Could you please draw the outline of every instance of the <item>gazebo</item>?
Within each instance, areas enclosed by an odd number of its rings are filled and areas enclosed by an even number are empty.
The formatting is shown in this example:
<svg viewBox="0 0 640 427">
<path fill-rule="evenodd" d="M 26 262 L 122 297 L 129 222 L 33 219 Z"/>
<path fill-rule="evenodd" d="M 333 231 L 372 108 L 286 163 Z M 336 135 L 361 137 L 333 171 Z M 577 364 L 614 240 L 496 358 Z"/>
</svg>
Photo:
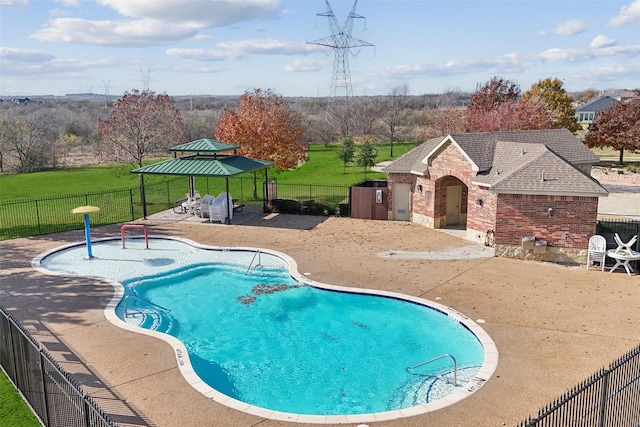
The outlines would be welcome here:
<svg viewBox="0 0 640 427">
<path fill-rule="evenodd" d="M 273 162 L 246 157 L 236 155 L 238 146 L 204 138 L 170 148 L 169 152 L 173 153 L 174 158 L 132 170 L 131 172 L 142 175 L 147 174 L 176 175 L 189 177 L 189 194 L 194 195 L 194 177 L 198 176 L 207 177 L 226 178 L 226 191 L 229 195 L 229 178 L 246 173 L 265 169 L 265 174 L 268 167 L 272 166 Z M 146 206 L 144 194 L 144 185 L 141 185 L 141 192 L 144 218 L 146 218 Z M 230 219 L 232 206 L 227 206 Z M 179 153 L 185 154 L 179 157 Z M 232 154 L 227 153 L 232 150 Z"/>
</svg>

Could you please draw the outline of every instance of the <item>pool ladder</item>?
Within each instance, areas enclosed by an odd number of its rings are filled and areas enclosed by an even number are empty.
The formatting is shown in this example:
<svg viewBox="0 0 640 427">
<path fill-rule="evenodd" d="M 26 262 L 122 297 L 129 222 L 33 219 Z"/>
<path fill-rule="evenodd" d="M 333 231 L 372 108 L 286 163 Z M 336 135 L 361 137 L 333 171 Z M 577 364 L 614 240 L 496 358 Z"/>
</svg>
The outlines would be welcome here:
<svg viewBox="0 0 640 427">
<path fill-rule="evenodd" d="M 254 255 L 251 261 L 245 274 L 249 273 L 252 267 L 255 268 L 262 267 L 261 260 L 261 251 L 259 250 L 257 250 Z M 256 258 L 257 257 L 258 257 L 258 261 L 256 265 L 254 266 L 253 267 L 253 263 Z"/>
<path fill-rule="evenodd" d="M 454 371 L 454 381 L 453 385 L 457 387 L 457 363 L 455 358 L 450 354 L 447 353 L 420 363 L 416 365 L 409 367 L 406 368 L 407 372 L 416 375 L 410 371 L 416 368 L 436 361 L 447 357 L 451 358 L 453 362 Z"/>
<path fill-rule="evenodd" d="M 165 311 L 170 312 L 170 310 L 159 305 L 151 302 L 136 295 L 132 294 L 125 296 L 123 302 L 125 318 L 129 317 L 127 305 L 127 301 L 129 298 L 133 298 L 148 304 L 159 308 Z"/>
</svg>

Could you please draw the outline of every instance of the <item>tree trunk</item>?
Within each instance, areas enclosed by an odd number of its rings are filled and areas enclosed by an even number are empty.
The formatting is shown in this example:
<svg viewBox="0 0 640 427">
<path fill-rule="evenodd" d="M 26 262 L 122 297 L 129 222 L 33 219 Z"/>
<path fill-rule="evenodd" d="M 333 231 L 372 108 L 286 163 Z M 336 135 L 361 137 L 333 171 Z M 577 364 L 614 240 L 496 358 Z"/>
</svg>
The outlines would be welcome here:
<svg viewBox="0 0 640 427">
<path fill-rule="evenodd" d="M 258 199 L 257 190 L 257 171 L 254 171 L 253 174 L 253 196 L 254 200 L 256 200 Z"/>
<path fill-rule="evenodd" d="M 143 219 L 147 219 L 146 200 L 144 189 L 144 183 L 143 174 L 139 174 L 139 181 L 140 191 L 141 203 L 143 211 Z"/>
<path fill-rule="evenodd" d="M 623 161 L 624 148 L 621 148 L 620 151 L 619 161 L 619 165 L 623 166 L 622 165 L 624 164 Z"/>
</svg>

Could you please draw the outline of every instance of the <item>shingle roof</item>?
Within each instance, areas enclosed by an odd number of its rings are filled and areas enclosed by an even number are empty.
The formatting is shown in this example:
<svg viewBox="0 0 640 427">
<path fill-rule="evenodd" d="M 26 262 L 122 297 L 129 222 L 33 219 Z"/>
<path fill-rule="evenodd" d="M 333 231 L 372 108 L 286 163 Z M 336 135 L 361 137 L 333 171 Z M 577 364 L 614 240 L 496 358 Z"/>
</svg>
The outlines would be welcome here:
<svg viewBox="0 0 640 427">
<path fill-rule="evenodd" d="M 608 108 L 612 105 L 619 101 L 615 100 L 617 99 L 607 96 L 603 96 L 579 106 L 575 111 L 576 113 L 585 112 L 592 112 L 597 113 L 602 111 Z"/>
<path fill-rule="evenodd" d="M 607 192 L 597 181 L 557 155 L 543 144 L 504 142 L 498 141 L 495 148 L 495 160 L 492 168 L 489 172 L 477 175 L 472 182 L 476 184 L 486 186 L 496 193 L 561 195 L 588 196 L 607 196 Z"/>
<path fill-rule="evenodd" d="M 422 161 L 437 145 L 441 143 L 444 137 L 437 137 L 426 141 L 417 147 L 411 150 L 404 155 L 388 164 L 382 171 L 385 173 L 411 173 L 421 175 L 427 170 L 427 164 L 423 164 Z"/>
<path fill-rule="evenodd" d="M 496 192 L 511 192 L 521 194 L 537 193 L 541 191 L 551 191 L 544 194 L 563 194 L 601 196 L 608 193 L 593 179 L 579 170 L 574 165 L 597 163 L 600 159 L 569 131 L 565 129 L 552 129 L 550 130 L 515 131 L 456 134 L 430 139 L 393 162 L 382 171 L 386 173 L 408 173 L 424 175 L 427 171 L 430 158 L 438 155 L 439 149 L 447 144 L 456 144 L 470 160 L 469 170 L 476 170 L 478 174 L 474 181 L 489 186 Z M 546 180 L 544 186 L 539 185 L 541 173 L 540 167 L 549 173 L 562 171 L 566 176 L 558 175 L 554 177 L 563 181 Z M 524 149 L 526 155 L 522 155 Z"/>
</svg>

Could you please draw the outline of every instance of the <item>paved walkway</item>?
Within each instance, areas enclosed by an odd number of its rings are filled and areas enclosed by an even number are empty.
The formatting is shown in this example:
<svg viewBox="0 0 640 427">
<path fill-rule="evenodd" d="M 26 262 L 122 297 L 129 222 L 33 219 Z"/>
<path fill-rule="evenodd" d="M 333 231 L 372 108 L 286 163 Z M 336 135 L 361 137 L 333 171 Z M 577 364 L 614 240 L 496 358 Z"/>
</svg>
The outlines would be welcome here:
<svg viewBox="0 0 640 427">
<path fill-rule="evenodd" d="M 469 247 L 469 243 L 451 235 L 408 223 L 334 218 L 262 214 L 248 209 L 234 217 L 234 226 L 211 224 L 195 218 L 186 221 L 179 214 L 144 220 L 152 235 L 182 236 L 209 245 L 265 247 L 281 251 L 295 258 L 300 270 L 315 280 L 336 285 L 388 290 L 433 300 L 453 308 L 475 320 L 485 320 L 481 325 L 494 340 L 501 355 L 495 375 L 476 393 L 459 403 L 433 413 L 367 425 L 392 426 L 490 426 L 515 425 L 640 342 L 640 276 L 627 276 L 626 272 L 603 273 L 599 270 L 490 257 L 437 258 L 380 256 L 393 253 L 450 253 Z M 0 242 L 0 302 L 23 323 L 119 424 L 127 426 L 272 426 L 287 425 L 234 410 L 207 399 L 186 383 L 179 372 L 172 349 L 162 340 L 120 329 L 105 320 L 103 309 L 114 293 L 112 287 L 97 280 L 43 275 L 30 267 L 31 258 L 45 251 L 70 242 L 84 241 L 83 231 Z M 118 225 L 92 229 L 93 238 L 119 236 Z"/>
</svg>

